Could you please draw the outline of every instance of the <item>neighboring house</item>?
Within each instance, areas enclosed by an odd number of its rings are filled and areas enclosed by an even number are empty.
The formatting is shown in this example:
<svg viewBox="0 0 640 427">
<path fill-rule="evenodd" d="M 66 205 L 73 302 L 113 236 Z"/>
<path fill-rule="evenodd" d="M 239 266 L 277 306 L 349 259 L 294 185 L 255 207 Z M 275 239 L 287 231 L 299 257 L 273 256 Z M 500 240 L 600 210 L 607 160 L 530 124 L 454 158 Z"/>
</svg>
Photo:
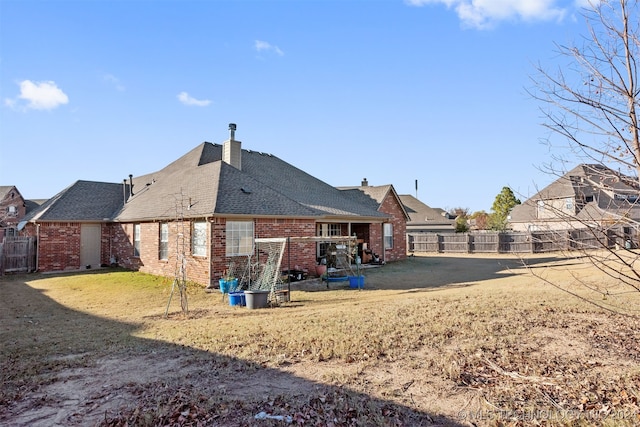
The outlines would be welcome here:
<svg viewBox="0 0 640 427">
<path fill-rule="evenodd" d="M 430 207 L 411 195 L 399 195 L 400 198 L 409 217 L 406 225 L 407 233 L 422 233 L 426 232 L 435 233 L 455 233 L 455 216 L 451 215 L 443 210 Z"/>
<path fill-rule="evenodd" d="M 509 215 L 509 224 L 514 231 L 524 231 L 531 232 L 576 229 L 623 227 L 625 236 L 636 230 L 640 220 L 640 191 L 637 178 L 624 175 L 601 165 L 589 164 L 581 164 L 564 175 L 523 203 L 514 207 Z"/>
<path fill-rule="evenodd" d="M 27 203 L 21 194 L 15 186 L 0 186 L 0 241 L 1 243 L 5 236 L 18 236 L 18 225 L 26 213 Z"/>
<path fill-rule="evenodd" d="M 370 262 L 376 254 L 380 255 L 383 261 L 394 261 L 406 258 L 406 235 L 407 223 L 409 216 L 400 198 L 392 185 L 370 186 L 365 178 L 359 187 L 337 187 L 354 200 L 358 200 L 363 206 L 369 206 L 379 212 L 387 214 L 392 218 L 383 224 L 383 231 L 384 251 L 378 253 L 369 248 L 366 244 L 369 239 L 362 239 L 364 246 L 361 251 L 362 263 Z"/>
<path fill-rule="evenodd" d="M 204 142 L 172 163 L 156 172 L 123 180 L 122 184 L 78 181 L 48 201 L 27 218 L 26 233 L 38 236 L 39 271 L 75 270 L 113 264 L 158 275 L 173 277 L 176 273 L 177 260 L 184 252 L 188 279 L 209 285 L 223 276 L 230 260 L 248 254 L 252 249 L 253 239 L 274 237 L 355 236 L 373 251 L 391 259 L 401 259 L 404 255 L 404 243 L 386 250 L 388 224 L 403 231 L 405 218 L 402 209 L 382 208 L 380 204 L 362 203 L 362 195 L 342 191 L 323 182 L 270 154 L 242 149 L 240 141 L 235 140 L 235 125 L 230 124 L 230 138 L 221 145 Z M 287 250 L 287 262 L 299 268 L 312 270 L 322 256 L 323 246 L 313 239 L 295 239 Z M 386 210 L 397 213 L 396 217 Z"/>
</svg>

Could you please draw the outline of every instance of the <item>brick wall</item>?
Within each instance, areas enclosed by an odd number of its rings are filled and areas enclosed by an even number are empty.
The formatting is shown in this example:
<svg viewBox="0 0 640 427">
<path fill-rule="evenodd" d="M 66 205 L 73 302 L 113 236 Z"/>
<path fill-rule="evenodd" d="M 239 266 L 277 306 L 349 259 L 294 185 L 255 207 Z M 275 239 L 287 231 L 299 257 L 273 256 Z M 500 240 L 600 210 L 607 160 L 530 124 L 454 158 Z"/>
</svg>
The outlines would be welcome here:
<svg viewBox="0 0 640 427">
<path fill-rule="evenodd" d="M 165 277 L 173 277 L 178 267 L 178 254 L 184 251 L 186 258 L 186 273 L 188 280 L 205 285 L 215 282 L 224 275 L 230 260 L 226 255 L 226 218 L 217 218 L 209 221 L 209 244 L 210 256 L 192 256 L 191 251 L 191 225 L 186 221 L 180 232 L 184 237 L 184 242 L 177 238 L 179 223 L 169 221 L 168 260 L 159 260 L 160 223 L 141 223 L 140 257 L 134 256 L 133 243 L 133 224 L 113 224 L 111 232 L 111 251 L 117 258 L 118 264 L 123 267 Z M 283 219 L 255 219 L 254 224 L 254 233 L 256 238 L 307 236 L 313 236 L 315 232 L 315 222 L 311 220 Z M 282 269 L 287 268 L 290 261 L 292 269 L 296 266 L 313 271 L 315 266 L 315 242 L 292 242 L 290 252 L 286 247 L 282 262 Z"/>
<path fill-rule="evenodd" d="M 188 280 L 205 285 L 211 281 L 215 282 L 224 275 L 230 259 L 226 255 L 226 218 L 217 218 L 208 222 L 209 230 L 209 253 L 205 256 L 192 256 L 191 251 L 191 223 L 185 222 L 182 227 L 178 222 L 169 222 L 168 259 L 164 260 L 159 259 L 160 222 L 141 223 L 140 256 L 134 256 L 133 237 L 134 224 L 102 224 L 101 235 L 101 264 L 110 265 L 112 257 L 122 267 L 156 275 L 173 278 L 178 268 L 179 254 L 184 253 L 186 257 L 186 273 Z M 80 268 L 81 223 L 69 222 L 67 223 L 41 223 L 39 233 L 39 270 L 44 271 L 76 270 Z M 309 237 L 316 235 L 316 225 L 313 219 L 304 219 L 260 218 L 254 220 L 254 232 L 256 238 L 290 237 Z M 314 274 L 316 262 L 316 242 L 293 241 L 285 249 L 281 265 L 282 269 L 307 269 L 310 274 Z M 402 219 L 394 219 L 394 248 L 385 252 L 383 260 L 391 261 L 401 259 L 406 256 L 405 230 L 406 226 L 402 216 L 395 209 L 399 210 L 398 206 L 391 202 L 385 202 L 383 208 Z M 383 224 L 373 224 L 362 228 L 366 231 L 367 236 L 358 236 L 369 241 L 369 249 L 382 256 Z M 24 232 L 35 233 L 35 229 L 30 224 Z M 178 238 L 179 233 L 184 236 L 184 241 Z"/>
<path fill-rule="evenodd" d="M 164 277 L 173 278 L 179 270 L 180 255 L 184 252 L 186 259 L 185 268 L 187 280 L 208 285 L 209 271 L 209 262 L 207 256 L 191 256 L 191 227 L 189 222 L 180 223 L 173 221 L 169 223 L 168 256 L 166 260 L 160 259 L 160 222 L 140 223 L 140 256 L 134 256 L 133 236 L 134 224 L 120 224 L 114 225 L 112 235 L 112 250 L 117 259 L 118 264 L 122 267 Z M 184 238 L 179 237 L 180 233 Z"/>
<path fill-rule="evenodd" d="M 254 220 L 254 237 L 260 238 L 315 236 L 315 221 L 304 219 L 260 218 Z M 212 281 L 216 281 L 223 276 L 228 267 L 230 259 L 226 255 L 226 218 L 217 218 L 212 224 L 211 236 L 214 243 L 212 249 L 211 272 Z M 291 242 L 291 247 L 286 246 L 281 265 L 282 269 L 293 268 L 307 269 L 311 272 L 315 270 L 316 258 L 316 248 L 314 242 Z"/>
<path fill-rule="evenodd" d="M 384 250 L 384 260 L 388 262 L 400 260 L 406 258 L 406 219 L 402 210 L 402 208 L 397 199 L 390 192 L 381 205 L 379 211 L 389 214 L 393 216 L 390 222 L 393 224 L 393 248 Z"/>
<path fill-rule="evenodd" d="M 136 270 L 140 269 L 140 259 L 134 256 L 133 241 L 133 224 L 112 224 L 110 236 L 111 236 L 111 253 L 115 258 L 116 262 L 121 266 L 129 269 Z"/>
<path fill-rule="evenodd" d="M 10 190 L 0 202 L 0 219 L 4 227 L 9 228 L 16 228 L 18 223 L 20 222 L 25 215 L 26 211 L 25 203 L 23 198 L 18 191 Z M 0 240 L 5 237 L 5 228 L 0 228 Z M 12 206 L 16 209 L 14 213 L 9 213 L 9 207 Z"/>
<path fill-rule="evenodd" d="M 39 237 L 38 244 L 38 267 L 40 271 L 52 271 L 75 270 L 80 269 L 80 234 L 81 228 L 80 223 L 73 222 L 61 223 L 41 223 L 38 233 Z"/>
</svg>

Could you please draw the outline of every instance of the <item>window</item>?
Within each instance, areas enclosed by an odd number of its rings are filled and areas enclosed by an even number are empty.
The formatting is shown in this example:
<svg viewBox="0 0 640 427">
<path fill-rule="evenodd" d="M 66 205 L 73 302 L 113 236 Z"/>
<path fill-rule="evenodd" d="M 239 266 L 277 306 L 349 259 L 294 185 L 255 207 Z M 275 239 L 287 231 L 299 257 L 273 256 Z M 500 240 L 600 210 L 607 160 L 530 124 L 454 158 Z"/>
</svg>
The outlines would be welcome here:
<svg viewBox="0 0 640 427">
<path fill-rule="evenodd" d="M 250 255 L 253 253 L 254 233 L 254 225 L 253 221 L 227 221 L 226 226 L 226 256 Z"/>
<path fill-rule="evenodd" d="M 134 252 L 134 256 L 139 257 L 140 255 L 141 233 L 141 229 L 140 224 L 134 224 L 134 235 L 133 240 Z"/>
<path fill-rule="evenodd" d="M 207 256 L 207 223 L 204 221 L 198 221 L 193 223 L 192 238 L 192 255 L 197 256 Z"/>
<path fill-rule="evenodd" d="M 169 242 L 169 227 L 168 223 L 160 223 L 159 247 L 159 260 L 168 260 Z"/>
<path fill-rule="evenodd" d="M 632 194 L 616 194 L 618 193 L 614 194 L 614 199 L 619 200 L 625 200 L 632 204 L 637 202 L 638 199 L 638 195 Z"/>
<path fill-rule="evenodd" d="M 342 236 L 342 224 L 338 223 L 323 223 L 317 225 L 317 235 L 323 237 L 338 236 Z M 317 253 L 319 258 L 325 257 L 327 252 L 327 247 L 331 244 L 326 242 L 319 242 L 317 248 Z"/>
<path fill-rule="evenodd" d="M 7 207 L 7 215 L 11 217 L 15 217 L 17 214 L 17 210 L 16 206 L 12 205 L 11 205 Z"/>
<path fill-rule="evenodd" d="M 323 224 L 319 224 L 318 235 L 323 237 L 334 236 L 342 236 L 342 229 L 341 224 L 335 223 L 325 223 Z"/>
<path fill-rule="evenodd" d="M 389 223 L 384 223 L 384 249 L 392 249 L 393 247 L 393 224 Z"/>
<path fill-rule="evenodd" d="M 573 208 L 573 199 L 571 198 L 566 198 L 565 201 L 565 209 L 568 210 L 572 210 Z"/>
</svg>

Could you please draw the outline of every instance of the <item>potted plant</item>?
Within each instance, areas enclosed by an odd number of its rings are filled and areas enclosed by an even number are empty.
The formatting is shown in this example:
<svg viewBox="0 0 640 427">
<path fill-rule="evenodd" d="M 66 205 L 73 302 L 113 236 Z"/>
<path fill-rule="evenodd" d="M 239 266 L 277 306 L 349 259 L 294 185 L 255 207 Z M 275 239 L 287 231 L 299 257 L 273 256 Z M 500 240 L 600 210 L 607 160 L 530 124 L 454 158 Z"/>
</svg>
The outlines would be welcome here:
<svg viewBox="0 0 640 427">
<path fill-rule="evenodd" d="M 324 258 L 321 258 L 319 263 L 316 266 L 316 274 L 318 277 L 322 277 L 326 272 L 327 267 L 326 262 L 326 258 L 322 257 Z"/>
</svg>

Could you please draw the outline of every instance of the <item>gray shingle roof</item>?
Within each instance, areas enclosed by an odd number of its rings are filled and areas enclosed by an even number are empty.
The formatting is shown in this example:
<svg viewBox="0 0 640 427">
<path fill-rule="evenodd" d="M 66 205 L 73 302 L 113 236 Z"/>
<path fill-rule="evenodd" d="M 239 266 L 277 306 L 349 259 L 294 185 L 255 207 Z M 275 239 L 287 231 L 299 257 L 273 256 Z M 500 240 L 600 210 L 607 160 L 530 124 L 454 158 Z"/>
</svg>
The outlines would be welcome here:
<svg viewBox="0 0 640 427">
<path fill-rule="evenodd" d="M 362 216 L 380 218 L 389 216 L 377 211 L 377 207 L 362 204 L 344 194 L 338 189 L 310 175 L 273 155 L 244 150 L 242 156 L 242 171 L 247 173 L 259 181 L 303 205 L 316 210 L 325 215 L 348 216 Z"/>
<path fill-rule="evenodd" d="M 447 217 L 445 211 L 441 209 L 435 209 L 430 207 L 411 195 L 399 195 L 400 198 L 405 207 L 410 219 L 407 223 L 407 226 L 418 226 L 422 225 L 427 226 L 443 225 L 453 227 L 456 221 Z"/>
<path fill-rule="evenodd" d="M 369 206 L 373 209 L 380 210 L 381 206 L 386 198 L 390 195 L 396 199 L 404 214 L 406 221 L 410 218 L 403 203 L 395 191 L 394 187 L 390 184 L 376 186 L 368 185 L 369 184 L 355 187 L 338 187 L 341 191 L 352 199 L 360 204 Z"/>
<path fill-rule="evenodd" d="M 87 181 L 79 181 L 45 203 L 31 218 L 42 220 L 100 220 L 107 218 L 124 222 L 158 219 L 173 219 L 179 216 L 189 218 L 219 215 L 273 216 L 292 217 L 330 217 L 387 218 L 386 214 L 378 212 L 376 205 L 364 204 L 273 155 L 242 149 L 242 170 L 237 169 L 222 161 L 222 145 L 204 142 L 170 164 L 156 172 L 132 178 L 132 196 L 124 203 L 123 191 L 129 191 L 129 183 L 116 184 L 94 183 Z"/>
<path fill-rule="evenodd" d="M 514 206 L 510 216 L 510 222 L 525 222 L 537 220 L 537 201 L 542 200 L 549 200 L 569 198 L 575 198 L 578 210 L 575 215 L 576 219 L 589 220 L 599 220 L 606 217 L 627 215 L 631 218 L 640 218 L 640 208 L 637 203 L 615 198 L 615 194 L 639 194 L 637 178 L 626 176 L 602 165 L 592 164 L 582 164 L 577 166 L 540 191 L 520 205 Z M 594 196 L 594 201 L 590 202 L 586 200 L 586 196 Z M 583 201 L 582 206 L 577 202 Z"/>
<path fill-rule="evenodd" d="M 51 221 L 101 221 L 109 219 L 121 208 L 124 199 L 123 184 L 117 184 L 79 180 L 53 197 L 25 216 L 24 220 Z"/>
</svg>

